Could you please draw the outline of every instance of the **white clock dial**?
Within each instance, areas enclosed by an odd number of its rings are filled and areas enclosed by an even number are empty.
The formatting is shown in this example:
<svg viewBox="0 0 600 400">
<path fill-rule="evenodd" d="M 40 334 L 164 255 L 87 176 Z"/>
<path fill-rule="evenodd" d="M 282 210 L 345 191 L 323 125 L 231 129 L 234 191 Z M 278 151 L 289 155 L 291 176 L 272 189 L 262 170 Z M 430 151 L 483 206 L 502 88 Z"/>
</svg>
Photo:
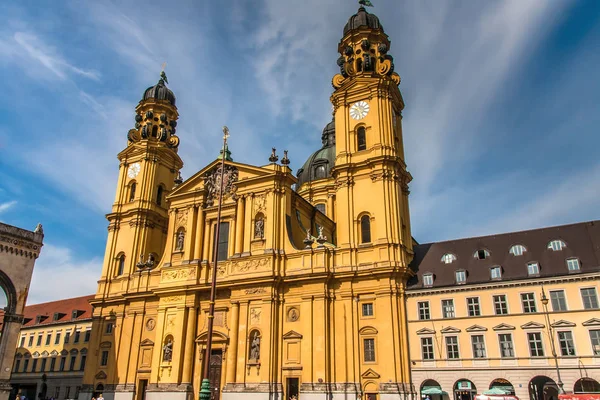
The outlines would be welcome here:
<svg viewBox="0 0 600 400">
<path fill-rule="evenodd" d="M 367 115 L 369 111 L 369 104 L 365 101 L 360 101 L 353 104 L 350 109 L 350 115 L 353 119 L 358 120 L 362 119 L 367 116 Z"/>
<path fill-rule="evenodd" d="M 141 168 L 139 163 L 135 163 L 131 165 L 130 165 L 128 169 L 128 177 L 132 179 L 136 177 L 139 173 Z"/>
</svg>

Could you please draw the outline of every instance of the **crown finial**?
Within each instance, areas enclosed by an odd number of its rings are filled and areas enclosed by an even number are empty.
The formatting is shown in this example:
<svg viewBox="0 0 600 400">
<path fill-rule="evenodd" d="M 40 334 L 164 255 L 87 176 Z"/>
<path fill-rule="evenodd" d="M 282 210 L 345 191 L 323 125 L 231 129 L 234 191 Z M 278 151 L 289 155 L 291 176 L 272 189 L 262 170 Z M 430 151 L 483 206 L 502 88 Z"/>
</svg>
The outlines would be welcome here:
<svg viewBox="0 0 600 400">
<path fill-rule="evenodd" d="M 373 5 L 370 0 L 360 0 L 358 1 L 361 6 L 373 7 Z"/>
<path fill-rule="evenodd" d="M 278 156 L 276 154 L 276 148 L 273 147 L 272 150 L 272 152 L 269 158 L 269 160 L 272 164 L 273 163 L 277 162 L 278 158 Z"/>
<path fill-rule="evenodd" d="M 284 155 L 281 161 L 281 164 L 285 166 L 288 166 L 290 163 L 290 161 L 288 157 L 288 150 L 284 150 Z"/>
</svg>

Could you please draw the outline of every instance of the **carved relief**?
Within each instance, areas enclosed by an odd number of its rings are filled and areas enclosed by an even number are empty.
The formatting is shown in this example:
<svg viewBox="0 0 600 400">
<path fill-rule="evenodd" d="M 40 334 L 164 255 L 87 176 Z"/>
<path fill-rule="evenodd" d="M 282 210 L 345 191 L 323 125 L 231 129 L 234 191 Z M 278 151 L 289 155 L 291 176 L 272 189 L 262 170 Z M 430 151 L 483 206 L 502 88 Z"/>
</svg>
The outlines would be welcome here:
<svg viewBox="0 0 600 400">
<path fill-rule="evenodd" d="M 256 325 L 260 324 L 261 312 L 263 311 L 259 308 L 253 308 L 251 309 L 250 310 L 250 324 L 252 325 Z"/>
<path fill-rule="evenodd" d="M 213 322 L 214 326 L 224 326 L 225 316 L 225 311 L 216 311 L 214 314 L 214 318 Z"/>
<path fill-rule="evenodd" d="M 162 302 L 167 303 L 177 302 L 182 300 L 183 298 L 183 296 L 168 296 L 162 298 Z"/>
<path fill-rule="evenodd" d="M 187 225 L 188 214 L 188 211 L 189 210 L 186 209 L 182 210 L 178 210 L 175 217 L 175 228 L 184 227 Z"/>
<path fill-rule="evenodd" d="M 259 294 L 264 293 L 267 291 L 263 288 L 251 288 L 245 290 L 245 294 Z"/>
<path fill-rule="evenodd" d="M 167 318 L 167 328 L 175 327 L 175 322 L 176 316 L 174 315 L 169 315 Z"/>
<path fill-rule="evenodd" d="M 244 261 L 236 261 L 232 263 L 232 272 L 240 272 L 255 271 L 260 269 L 264 269 L 268 266 L 270 262 L 269 258 L 261 258 L 259 259 L 255 259 Z"/>
<path fill-rule="evenodd" d="M 266 210 L 266 195 L 263 194 L 254 198 L 254 212 L 255 216 L 258 213 L 265 212 Z"/>
<path fill-rule="evenodd" d="M 171 281 L 175 281 L 192 279 L 196 279 L 196 268 L 184 268 L 186 269 L 166 270 L 162 270 L 162 275 L 161 280 L 165 282 Z"/>
<path fill-rule="evenodd" d="M 221 174 L 221 166 L 218 167 L 206 173 L 205 178 L 205 190 L 207 191 L 206 202 L 206 206 L 212 206 L 216 200 L 222 197 L 225 198 L 228 196 L 234 196 L 237 189 L 234 183 L 238 181 L 238 171 L 236 167 L 228 165 L 225 165 L 225 170 L 223 174 Z M 221 182 L 221 175 L 223 175 L 223 182 Z"/>
<path fill-rule="evenodd" d="M 148 331 L 152 331 L 155 327 L 156 324 L 154 319 L 150 318 L 146 321 L 146 328 Z"/>
<path fill-rule="evenodd" d="M 287 316 L 288 322 L 296 322 L 299 318 L 299 310 L 295 307 L 290 307 L 289 309 L 288 307 Z"/>
</svg>

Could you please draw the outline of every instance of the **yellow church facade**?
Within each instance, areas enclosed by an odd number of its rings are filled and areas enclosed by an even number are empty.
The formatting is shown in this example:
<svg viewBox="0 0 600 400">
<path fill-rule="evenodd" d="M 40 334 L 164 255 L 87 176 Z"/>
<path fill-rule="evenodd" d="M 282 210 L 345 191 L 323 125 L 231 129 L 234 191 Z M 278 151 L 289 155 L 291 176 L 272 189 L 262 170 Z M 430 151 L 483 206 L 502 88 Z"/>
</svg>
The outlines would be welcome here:
<svg viewBox="0 0 600 400">
<path fill-rule="evenodd" d="M 294 175 L 285 152 L 280 160 L 274 148 L 267 165 L 255 166 L 234 162 L 225 148 L 225 171 L 221 171 L 221 159 L 207 161 L 207 165 L 184 182 L 179 174 L 184 162 L 178 155 L 177 114 L 174 94 L 168 89 L 164 75 L 156 86 L 148 88 L 136 109 L 135 127 L 128 132 L 126 148 L 118 155 L 119 171 L 115 201 L 110 215 L 104 264 L 93 306 L 93 330 L 87 364 L 80 399 L 87 399 L 99 392 L 108 400 L 192 399 L 199 394 L 207 337 L 210 284 L 215 258 L 217 287 L 209 374 L 213 399 L 340 399 L 344 398 L 399 399 L 416 394 L 410 376 L 405 284 L 412 275 L 408 267 L 413 257 L 408 200 L 410 176 L 405 166 L 402 139 L 401 113 L 404 105 L 398 86 L 401 78 L 394 70 L 389 41 L 378 18 L 361 7 L 347 22 L 338 48 L 340 73 L 333 77 L 333 120 L 323 130 L 321 146 Z M 218 203 L 222 204 L 221 225 L 216 236 Z M 215 240 L 220 244 L 215 255 Z"/>
</svg>

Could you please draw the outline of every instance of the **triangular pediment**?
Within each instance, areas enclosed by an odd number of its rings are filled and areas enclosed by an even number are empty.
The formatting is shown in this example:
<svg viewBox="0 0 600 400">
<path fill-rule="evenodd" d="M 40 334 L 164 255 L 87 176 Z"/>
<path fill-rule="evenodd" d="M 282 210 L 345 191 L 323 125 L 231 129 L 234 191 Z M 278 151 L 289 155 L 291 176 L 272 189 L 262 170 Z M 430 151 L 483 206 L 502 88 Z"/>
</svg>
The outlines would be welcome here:
<svg viewBox="0 0 600 400">
<path fill-rule="evenodd" d="M 509 330 L 513 330 L 516 328 L 513 326 L 505 323 L 501 323 L 501 324 L 494 326 L 492 329 L 496 331 Z"/>
<path fill-rule="evenodd" d="M 523 329 L 541 329 L 545 327 L 545 326 L 546 325 L 535 322 L 531 321 L 532 322 L 529 322 L 520 326 Z"/>
<path fill-rule="evenodd" d="M 101 371 L 99 372 L 95 375 L 96 380 L 97 379 L 106 379 L 107 377 L 106 373 L 103 371 Z"/>
<path fill-rule="evenodd" d="M 461 332 L 461 330 L 457 328 L 450 326 L 449 327 L 443 328 L 440 332 L 444 334 L 447 333 L 457 333 Z"/>
<path fill-rule="evenodd" d="M 283 339 L 302 339 L 303 336 L 300 334 L 292 330 L 283 335 Z"/>
<path fill-rule="evenodd" d="M 183 196 L 189 193 L 195 194 L 199 191 L 204 191 L 205 177 L 208 172 L 219 167 L 221 160 L 216 158 L 215 160 L 187 179 L 171 192 L 168 197 L 171 199 Z M 225 165 L 235 167 L 238 171 L 238 179 L 235 183 L 236 186 L 244 185 L 248 182 L 254 181 L 257 178 L 263 178 L 270 175 L 275 176 L 275 172 L 270 166 L 262 167 L 258 167 L 241 163 L 226 161 Z"/>
<path fill-rule="evenodd" d="M 141 343 L 140 341 L 140 346 L 153 346 L 154 344 L 154 342 L 152 340 L 148 339 L 144 339 Z"/>
<path fill-rule="evenodd" d="M 419 335 L 430 334 L 435 334 L 436 331 L 429 328 L 422 328 L 416 332 L 418 336 Z"/>
<path fill-rule="evenodd" d="M 40 353 L 36 351 L 37 352 L 35 352 L 31 355 L 34 357 L 39 357 L 40 355 Z"/>
<path fill-rule="evenodd" d="M 487 331 L 487 328 L 483 327 L 479 325 L 473 325 L 467 328 L 466 329 L 467 332 L 482 332 Z"/>
<path fill-rule="evenodd" d="M 69 352 L 65 349 L 64 349 L 59 353 L 63 356 L 65 356 L 69 354 Z"/>
<path fill-rule="evenodd" d="M 572 327 L 576 326 L 576 324 L 572 322 L 564 320 L 560 320 L 551 324 L 552 327 Z"/>
<path fill-rule="evenodd" d="M 592 318 L 582 323 L 583 326 L 595 326 L 600 325 L 600 319 L 596 318 Z"/>
<path fill-rule="evenodd" d="M 381 376 L 373 370 L 374 369 L 369 368 L 361 375 L 364 378 L 368 378 L 377 379 Z"/>
</svg>

